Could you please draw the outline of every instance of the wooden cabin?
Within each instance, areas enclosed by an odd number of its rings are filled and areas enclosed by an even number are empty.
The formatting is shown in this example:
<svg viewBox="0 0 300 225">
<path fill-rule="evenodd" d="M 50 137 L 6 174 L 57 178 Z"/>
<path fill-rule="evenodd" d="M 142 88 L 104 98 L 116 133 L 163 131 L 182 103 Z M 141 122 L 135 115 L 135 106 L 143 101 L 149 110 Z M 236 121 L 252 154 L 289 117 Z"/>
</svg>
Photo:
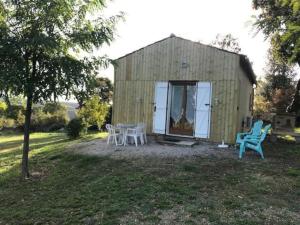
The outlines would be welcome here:
<svg viewBox="0 0 300 225">
<path fill-rule="evenodd" d="M 147 133 L 154 134 L 199 138 L 214 142 L 224 140 L 228 143 L 234 143 L 236 134 L 247 126 L 251 126 L 251 121 L 253 102 L 253 87 L 256 82 L 256 78 L 249 61 L 246 56 L 171 35 L 171 36 L 128 54 L 117 59 L 114 72 L 113 124 L 145 122 L 147 126 Z"/>
</svg>

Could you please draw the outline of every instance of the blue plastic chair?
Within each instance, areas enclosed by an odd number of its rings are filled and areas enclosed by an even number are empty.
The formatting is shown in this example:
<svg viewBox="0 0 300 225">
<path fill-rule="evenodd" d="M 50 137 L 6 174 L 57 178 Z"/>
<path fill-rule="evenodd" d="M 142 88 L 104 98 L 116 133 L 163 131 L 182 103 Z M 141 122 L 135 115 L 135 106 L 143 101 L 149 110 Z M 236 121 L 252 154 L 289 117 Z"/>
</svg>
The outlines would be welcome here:
<svg viewBox="0 0 300 225">
<path fill-rule="evenodd" d="M 260 154 L 262 159 L 264 159 L 263 151 L 262 147 L 262 143 L 266 137 L 266 136 L 271 128 L 271 124 L 265 126 L 261 135 L 257 137 L 249 138 L 248 138 L 241 143 L 240 145 L 239 158 L 241 159 L 243 154 L 247 148 L 250 149 L 251 149 L 259 153 Z"/>
<path fill-rule="evenodd" d="M 236 146 L 242 144 L 244 140 L 254 138 L 252 137 L 257 137 L 261 135 L 261 130 L 263 125 L 263 121 L 261 120 L 259 120 L 255 122 L 251 130 L 249 131 L 251 132 L 239 133 L 237 135 L 236 142 Z"/>
</svg>

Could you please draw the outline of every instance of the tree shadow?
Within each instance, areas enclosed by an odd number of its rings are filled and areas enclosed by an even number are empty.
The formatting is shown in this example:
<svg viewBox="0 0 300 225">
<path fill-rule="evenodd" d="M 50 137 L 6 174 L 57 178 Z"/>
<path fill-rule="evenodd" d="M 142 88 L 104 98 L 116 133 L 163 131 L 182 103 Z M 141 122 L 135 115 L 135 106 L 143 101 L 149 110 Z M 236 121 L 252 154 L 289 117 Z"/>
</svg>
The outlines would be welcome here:
<svg viewBox="0 0 300 225">
<path fill-rule="evenodd" d="M 265 166 L 274 166 L 274 174 L 268 176 L 283 178 L 287 182 L 285 175 L 280 173 L 276 163 L 270 164 L 257 159 L 255 165 L 250 161 L 241 161 L 230 159 L 220 159 L 208 157 L 198 158 L 194 160 L 180 159 L 167 159 L 159 160 L 155 159 L 137 160 L 124 160 L 101 157 L 76 155 L 65 152 L 66 142 L 73 142 L 66 139 L 40 143 L 36 143 L 36 149 L 48 147 L 49 151 L 39 151 L 30 158 L 31 172 L 35 173 L 29 180 L 23 181 L 18 180 L 17 172 L 20 166 L 16 165 L 6 173 L 6 178 L 0 182 L 3 188 L 0 193 L 0 197 L 7 197 L 3 204 L 4 209 L 0 214 L 5 216 L 3 220 L 13 224 L 17 221 L 23 221 L 28 224 L 38 222 L 45 224 L 50 221 L 57 224 L 78 224 L 83 223 L 82 219 L 91 217 L 101 224 L 118 224 L 121 217 L 135 210 L 142 214 L 146 222 L 158 210 L 172 209 L 176 204 L 187 206 L 184 210 L 209 208 L 211 214 L 217 218 L 216 208 L 227 207 L 228 212 L 232 212 L 243 203 L 252 204 L 259 209 L 269 203 L 262 196 L 272 197 L 272 192 L 258 192 L 257 184 L 253 182 L 253 175 L 265 174 Z M 278 194 L 285 194 L 286 198 L 281 205 L 289 203 L 291 208 L 296 207 L 296 195 L 291 191 L 285 193 L 286 187 L 295 189 L 297 188 L 283 182 L 283 187 L 278 190 Z M 256 199 L 252 202 L 246 195 L 247 193 Z M 261 182 L 261 187 L 266 188 L 270 184 Z M 240 201 L 235 195 L 241 195 L 244 199 Z M 19 208 L 17 212 L 13 211 L 12 207 Z M 240 219 L 239 215 L 235 216 Z"/>
<path fill-rule="evenodd" d="M 23 140 L 14 140 L 12 141 L 8 141 L 0 144 L 0 153 L 1 155 L 1 151 L 5 151 L 7 149 L 19 148 L 23 144 Z M 52 137 L 36 138 L 34 138 L 30 139 L 30 145 L 36 145 L 34 144 L 42 142 L 47 142 L 52 140 L 54 141 L 63 137 L 61 136 L 56 136 Z"/>
<path fill-rule="evenodd" d="M 0 164 L 0 176 L 2 180 L 6 180 L 9 177 L 13 177 L 19 173 L 20 166 L 22 155 L 22 144 L 23 144 L 21 140 L 14 141 L 8 141 L 9 145 L 6 145 L 6 142 L 2 143 L 3 149 L 0 150 L 0 155 L 1 159 Z M 68 142 L 67 137 L 61 134 L 41 138 L 40 137 L 36 138 L 32 138 L 30 145 L 30 164 L 32 158 L 40 152 L 39 150 L 43 151 L 46 147 L 50 149 L 55 148 L 54 146 L 59 146 Z"/>
</svg>

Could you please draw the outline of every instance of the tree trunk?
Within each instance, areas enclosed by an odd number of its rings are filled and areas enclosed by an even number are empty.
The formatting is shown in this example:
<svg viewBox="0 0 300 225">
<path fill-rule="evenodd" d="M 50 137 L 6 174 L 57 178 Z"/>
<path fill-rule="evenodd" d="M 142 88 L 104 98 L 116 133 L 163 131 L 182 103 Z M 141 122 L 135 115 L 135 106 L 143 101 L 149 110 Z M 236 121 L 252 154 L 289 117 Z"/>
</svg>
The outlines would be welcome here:
<svg viewBox="0 0 300 225">
<path fill-rule="evenodd" d="M 25 116 L 24 135 L 23 147 L 22 164 L 22 178 L 24 179 L 29 177 L 28 159 L 29 151 L 29 143 L 30 131 L 30 127 L 32 108 L 32 96 L 30 93 L 27 97 L 27 101 L 26 108 Z"/>
</svg>

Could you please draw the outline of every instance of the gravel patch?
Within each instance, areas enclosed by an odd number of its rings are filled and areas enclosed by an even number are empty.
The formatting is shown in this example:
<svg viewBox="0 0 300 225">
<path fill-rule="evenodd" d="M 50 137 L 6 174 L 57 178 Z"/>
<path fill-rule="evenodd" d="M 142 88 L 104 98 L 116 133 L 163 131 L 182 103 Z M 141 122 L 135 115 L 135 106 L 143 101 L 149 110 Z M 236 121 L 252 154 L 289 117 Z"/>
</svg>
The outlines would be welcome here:
<svg viewBox="0 0 300 225">
<path fill-rule="evenodd" d="M 91 141 L 87 142 L 84 142 L 70 146 L 71 151 L 77 154 L 91 155 L 100 156 L 108 156 L 114 158 L 140 158 L 147 157 L 170 158 L 180 158 L 208 156 L 213 156 L 219 158 L 237 158 L 238 152 L 232 147 L 226 149 L 218 148 L 216 144 L 208 143 L 204 142 L 199 144 L 192 147 L 185 147 L 169 145 L 159 144 L 152 140 L 150 140 L 146 145 L 140 145 L 137 147 L 133 145 L 125 146 L 116 146 L 111 144 L 107 146 L 106 139 L 100 139 Z"/>
</svg>

